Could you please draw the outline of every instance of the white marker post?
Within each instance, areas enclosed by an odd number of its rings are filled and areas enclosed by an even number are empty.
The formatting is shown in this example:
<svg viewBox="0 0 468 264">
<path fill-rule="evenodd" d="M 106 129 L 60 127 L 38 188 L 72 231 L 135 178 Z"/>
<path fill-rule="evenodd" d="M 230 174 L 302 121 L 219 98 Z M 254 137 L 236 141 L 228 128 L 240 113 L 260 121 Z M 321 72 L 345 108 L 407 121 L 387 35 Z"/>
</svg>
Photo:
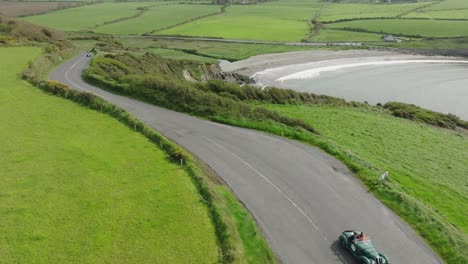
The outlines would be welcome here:
<svg viewBox="0 0 468 264">
<path fill-rule="evenodd" d="M 381 175 L 379 180 L 379 184 L 384 185 L 387 179 L 389 174 L 387 170 L 383 175 Z"/>
</svg>

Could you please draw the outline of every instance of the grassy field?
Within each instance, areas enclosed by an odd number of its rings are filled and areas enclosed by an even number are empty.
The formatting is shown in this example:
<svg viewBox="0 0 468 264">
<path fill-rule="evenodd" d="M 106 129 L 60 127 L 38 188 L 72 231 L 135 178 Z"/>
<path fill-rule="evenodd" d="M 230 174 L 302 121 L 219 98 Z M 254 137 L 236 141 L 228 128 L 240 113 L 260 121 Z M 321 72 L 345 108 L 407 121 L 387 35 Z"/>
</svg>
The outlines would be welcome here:
<svg viewBox="0 0 468 264">
<path fill-rule="evenodd" d="M 82 5 L 81 2 L 0 2 L 0 12 L 11 17 L 33 15 L 40 14 L 60 9 L 64 9 L 68 8 L 75 7 Z"/>
<path fill-rule="evenodd" d="M 468 217 L 465 212 L 468 203 L 466 179 L 468 172 L 468 135 L 431 127 L 400 119 L 378 112 L 347 107 L 325 106 L 290 106 L 270 105 L 269 107 L 289 116 L 299 118 L 315 126 L 323 136 L 341 148 L 350 152 L 383 171 L 389 170 L 391 181 L 397 183 L 407 193 L 421 201 L 427 206 L 433 209 L 464 233 L 468 233 Z"/>
<path fill-rule="evenodd" d="M 213 225 L 195 187 L 186 172 L 165 158 L 165 154 L 141 135 L 132 131 L 118 121 L 68 101 L 45 94 L 17 77 L 27 62 L 39 54 L 39 48 L 1 48 L 0 77 L 0 119 L 4 128 L 0 130 L 0 179 L 0 246 L 1 262 L 8 263 L 177 263 L 216 263 L 218 256 L 218 247 Z"/>
<path fill-rule="evenodd" d="M 396 34 L 417 35 L 431 37 L 451 37 L 468 36 L 468 21 L 453 21 L 433 20 L 389 19 L 391 20 L 385 19 L 380 20 L 369 20 L 353 21 L 336 23 L 329 25 L 332 28 L 340 29 L 341 28 L 363 29 L 375 32 L 384 32 Z"/>
<path fill-rule="evenodd" d="M 468 9 L 468 1 L 464 0 L 444 0 L 439 3 L 423 9 L 423 11 L 436 10 L 440 11 L 445 10 L 465 9 Z"/>
<path fill-rule="evenodd" d="M 94 32 L 121 35 L 125 35 L 140 34 L 148 32 L 156 31 L 185 22 L 189 21 L 193 19 L 215 13 L 220 11 L 220 6 L 212 5 L 180 5 L 164 5 L 152 7 L 140 17 L 116 23 L 108 24 L 94 29 Z"/>
<path fill-rule="evenodd" d="M 226 43 L 216 42 L 198 41 L 176 40 L 161 40 L 153 40 L 150 45 L 154 47 L 167 47 L 181 49 L 194 50 L 199 54 L 217 58 L 225 59 L 233 61 L 245 59 L 249 57 L 262 54 L 288 52 L 293 51 L 310 50 L 317 49 L 314 47 L 305 47 L 291 46 L 277 45 L 255 44 Z M 124 41 L 125 45 L 133 45 L 130 42 Z"/>
<path fill-rule="evenodd" d="M 355 32 L 339 30 L 331 29 L 324 29 L 320 30 L 319 34 L 315 35 L 310 38 L 311 41 L 320 42 L 357 42 L 361 41 L 366 42 L 370 42 L 381 41 L 382 34 L 377 34 L 361 32 Z"/>
<path fill-rule="evenodd" d="M 197 61 L 204 60 L 212 62 L 214 58 L 225 59 L 233 61 L 244 59 L 252 56 L 269 53 L 276 53 L 292 51 L 311 50 L 318 49 L 315 47 L 306 47 L 277 45 L 255 44 L 228 43 L 204 41 L 176 40 L 158 39 L 154 39 L 142 37 L 120 37 L 115 39 L 123 43 L 125 47 L 129 47 L 130 49 L 140 53 L 150 51 L 158 54 L 164 57 L 169 58 L 180 59 L 185 58 Z M 96 41 L 90 40 L 78 40 L 73 42 L 83 49 L 90 49 L 95 45 Z M 191 50 L 200 55 L 197 56 L 176 50 Z M 120 50 L 114 50 L 117 52 Z M 333 47 L 328 47 L 332 49 Z"/>
<path fill-rule="evenodd" d="M 467 19 L 468 21 L 468 9 L 461 9 L 459 10 L 445 10 L 435 11 L 433 10 L 429 11 L 425 11 L 413 12 L 408 14 L 403 17 L 408 18 L 415 18 L 436 19 Z"/>
<path fill-rule="evenodd" d="M 412 18 L 416 18 L 439 19 L 468 19 L 468 1 L 462 0 L 445 0 L 441 2 L 427 7 L 411 13 L 406 15 L 405 17 Z"/>
<path fill-rule="evenodd" d="M 417 3 L 390 4 L 347 4 L 333 3 L 328 5 L 318 20 L 322 21 L 334 21 L 340 19 L 366 18 L 383 17 L 394 17 L 401 14 L 429 4 L 431 2 L 415 2 Z"/>
<path fill-rule="evenodd" d="M 209 17 L 176 27 L 158 32 L 158 34 L 171 35 L 197 36 L 210 37 L 220 37 L 230 39 L 243 39 L 258 40 L 281 41 L 299 41 L 309 33 L 309 28 L 308 23 L 317 9 L 311 8 L 288 6 L 279 6 L 259 4 L 254 6 L 231 6 L 227 8 L 225 13 L 218 15 Z"/>
<path fill-rule="evenodd" d="M 94 27 L 110 21 L 132 16 L 138 13 L 137 8 L 150 5 L 150 3 L 140 3 L 136 2 L 134 3 L 106 3 L 91 5 L 70 9 L 62 10 L 42 15 L 27 17 L 25 20 L 41 25 L 66 31 L 76 31 Z"/>
</svg>

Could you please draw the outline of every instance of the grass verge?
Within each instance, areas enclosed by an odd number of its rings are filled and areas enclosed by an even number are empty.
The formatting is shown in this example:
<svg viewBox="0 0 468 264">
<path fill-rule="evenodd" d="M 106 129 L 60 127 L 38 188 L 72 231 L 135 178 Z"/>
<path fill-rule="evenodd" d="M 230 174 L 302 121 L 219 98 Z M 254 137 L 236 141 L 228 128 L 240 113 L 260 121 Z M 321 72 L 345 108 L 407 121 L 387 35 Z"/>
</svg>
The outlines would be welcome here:
<svg viewBox="0 0 468 264">
<path fill-rule="evenodd" d="M 425 238 L 432 247 L 449 263 L 466 263 L 468 259 L 466 251 L 468 223 L 464 208 L 468 201 L 466 196 L 467 190 L 466 182 L 468 153 L 468 133 L 442 129 L 392 117 L 387 113 L 361 107 L 322 105 L 297 106 L 293 105 L 266 105 L 265 107 L 291 117 L 300 119 L 315 126 L 322 135 L 303 134 L 299 135 L 299 140 L 318 146 L 346 163 L 372 192 L 388 206 L 397 213 Z M 375 185 L 378 176 L 386 170 L 390 171 L 390 180 L 385 187 L 380 188 Z"/>
<path fill-rule="evenodd" d="M 181 159 L 184 160 L 185 170 L 190 176 L 200 195 L 202 202 L 206 204 L 211 218 L 214 225 L 216 235 L 220 249 L 220 262 L 225 263 L 274 263 L 275 261 L 273 254 L 258 231 L 254 222 L 248 213 L 242 207 L 237 200 L 227 200 L 225 196 L 228 189 L 217 182 L 207 177 L 208 171 L 202 169 L 202 164 L 182 149 L 139 121 L 123 110 L 91 94 L 74 91 L 59 83 L 42 81 L 36 76 L 38 75 L 33 69 L 38 68 L 32 63 L 24 73 L 26 78 L 36 82 L 37 86 L 45 91 L 76 102 L 87 107 L 107 114 L 112 116 L 143 135 L 158 146 L 169 155 L 170 159 L 178 163 Z M 228 205 L 233 206 L 237 203 L 238 212 L 244 212 L 241 216 L 236 214 L 234 222 L 232 212 L 227 207 Z M 257 232 L 246 235 L 238 235 L 243 232 L 243 226 L 250 226 Z M 255 255 L 248 252 L 255 252 Z M 50 64 L 55 63 L 50 60 Z"/>
<path fill-rule="evenodd" d="M 0 48 L 0 84 L 0 119 L 5 128 L 0 131 L 0 160 L 1 164 L 0 175 L 2 182 L 0 186 L 0 252 L 4 263 L 67 263 L 74 262 L 97 263 L 139 263 L 159 261 L 166 263 L 213 263 L 219 260 L 218 243 L 214 226 L 207 207 L 201 199 L 188 171 L 169 161 L 163 151 L 157 148 L 142 135 L 123 125 L 117 120 L 62 99 L 45 94 L 18 78 L 18 74 L 29 60 L 39 55 L 41 49 L 26 47 Z"/>
</svg>

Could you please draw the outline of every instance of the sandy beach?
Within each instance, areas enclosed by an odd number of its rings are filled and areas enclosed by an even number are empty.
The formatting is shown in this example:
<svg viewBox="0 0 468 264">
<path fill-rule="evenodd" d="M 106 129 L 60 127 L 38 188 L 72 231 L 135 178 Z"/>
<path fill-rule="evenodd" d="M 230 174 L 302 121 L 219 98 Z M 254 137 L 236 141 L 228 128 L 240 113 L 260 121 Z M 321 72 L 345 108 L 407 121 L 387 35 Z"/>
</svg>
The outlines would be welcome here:
<svg viewBox="0 0 468 264">
<path fill-rule="evenodd" d="M 457 115 L 466 120 L 468 119 L 468 68 L 468 60 L 456 57 L 414 55 L 391 52 L 360 50 L 333 51 L 325 50 L 316 50 L 262 55 L 231 63 L 222 61 L 220 65 L 224 72 L 230 72 L 248 76 L 259 86 L 272 86 L 300 91 L 327 95 L 354 101 L 367 102 L 371 104 L 383 103 L 394 101 L 415 104 L 425 108 L 444 113 L 451 113 Z"/>
</svg>

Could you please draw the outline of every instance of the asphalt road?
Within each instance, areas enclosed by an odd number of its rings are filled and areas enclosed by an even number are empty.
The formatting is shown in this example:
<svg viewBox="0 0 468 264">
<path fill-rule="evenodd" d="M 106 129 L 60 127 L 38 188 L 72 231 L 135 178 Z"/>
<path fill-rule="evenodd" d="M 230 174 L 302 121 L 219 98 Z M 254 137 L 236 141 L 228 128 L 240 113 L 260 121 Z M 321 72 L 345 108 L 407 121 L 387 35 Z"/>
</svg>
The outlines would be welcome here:
<svg viewBox="0 0 468 264">
<path fill-rule="evenodd" d="M 51 79 L 65 83 L 75 89 L 94 93 L 127 110 L 145 123 L 168 137 L 193 153 L 215 170 L 253 214 L 274 252 L 283 263 L 317 264 L 332 263 L 354 263 L 349 254 L 340 248 L 337 242 L 338 235 L 345 229 L 354 229 L 363 230 L 373 241 L 375 246 L 390 257 L 392 263 L 406 264 L 429 263 L 442 263 L 412 230 L 364 188 L 340 162 L 313 147 L 296 142 L 255 131 L 218 124 L 161 108 L 135 100 L 113 94 L 87 84 L 81 79 L 81 72 L 87 66 L 89 59 L 82 54 L 63 65 L 51 74 Z"/>
</svg>

